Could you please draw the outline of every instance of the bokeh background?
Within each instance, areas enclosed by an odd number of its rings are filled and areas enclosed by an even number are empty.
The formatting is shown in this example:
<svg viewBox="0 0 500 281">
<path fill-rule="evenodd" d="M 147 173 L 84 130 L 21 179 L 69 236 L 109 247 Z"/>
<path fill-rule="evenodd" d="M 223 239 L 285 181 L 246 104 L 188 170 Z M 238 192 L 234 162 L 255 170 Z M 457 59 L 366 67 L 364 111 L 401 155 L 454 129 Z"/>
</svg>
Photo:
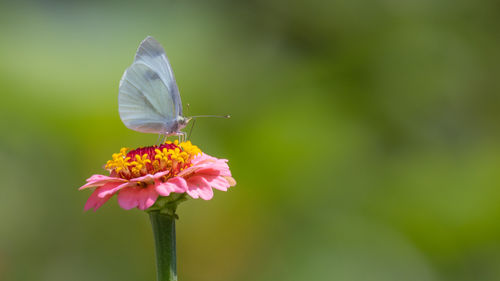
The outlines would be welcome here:
<svg viewBox="0 0 500 281">
<path fill-rule="evenodd" d="M 187 114 L 232 114 L 232 120 L 206 119 L 197 121 L 191 140 L 209 154 L 228 159 L 238 185 L 226 193 L 217 191 L 212 201 L 190 200 L 178 208 L 178 279 L 188 281 L 238 280 L 242 281 L 293 280 L 384 281 L 416 280 L 423 281 L 500 280 L 500 6 L 496 0 L 393 1 L 259 0 L 243 1 L 103 1 L 20 1 L 0 4 L 0 179 L 0 281 L 155 280 L 153 239 L 147 215 L 137 210 L 123 211 L 114 199 L 95 212 L 82 212 L 90 192 L 76 190 L 90 174 L 103 173 L 102 166 L 121 146 L 134 147 L 155 144 L 157 136 L 132 132 L 120 122 L 117 106 L 117 87 L 123 72 L 131 63 L 139 42 L 150 34 L 163 43 L 173 67 Z"/>
</svg>

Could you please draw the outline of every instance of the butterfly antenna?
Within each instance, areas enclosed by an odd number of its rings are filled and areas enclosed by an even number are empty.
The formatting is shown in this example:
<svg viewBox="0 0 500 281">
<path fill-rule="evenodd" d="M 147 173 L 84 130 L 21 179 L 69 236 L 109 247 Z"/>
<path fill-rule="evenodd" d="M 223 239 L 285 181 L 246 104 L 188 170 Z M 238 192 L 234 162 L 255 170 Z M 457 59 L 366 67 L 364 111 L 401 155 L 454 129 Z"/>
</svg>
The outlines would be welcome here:
<svg viewBox="0 0 500 281">
<path fill-rule="evenodd" d="M 222 118 L 223 118 L 227 119 L 231 117 L 230 115 L 199 115 L 197 116 L 189 116 L 192 118 L 207 117 Z"/>
<path fill-rule="evenodd" d="M 191 137 L 192 133 L 195 123 L 196 119 L 193 119 L 192 126 L 191 126 L 189 134 L 187 139 L 189 140 Z"/>
</svg>

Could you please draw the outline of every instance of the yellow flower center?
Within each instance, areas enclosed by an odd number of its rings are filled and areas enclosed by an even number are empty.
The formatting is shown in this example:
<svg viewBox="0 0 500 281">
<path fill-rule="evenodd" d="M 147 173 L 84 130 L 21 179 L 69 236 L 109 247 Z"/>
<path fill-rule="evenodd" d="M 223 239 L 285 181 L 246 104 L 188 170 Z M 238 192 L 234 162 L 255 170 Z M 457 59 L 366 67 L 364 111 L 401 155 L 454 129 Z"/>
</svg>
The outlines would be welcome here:
<svg viewBox="0 0 500 281">
<path fill-rule="evenodd" d="M 105 168 L 110 170 L 111 174 L 122 178 L 129 179 L 144 176 L 147 174 L 154 174 L 158 172 L 169 171 L 166 177 L 171 177 L 186 168 L 191 166 L 191 160 L 197 155 L 201 154 L 201 150 L 189 141 L 183 142 L 179 144 L 177 140 L 173 142 L 168 141 L 163 144 L 158 146 L 142 147 L 129 151 L 129 148 L 122 148 L 119 153 L 114 153 L 111 160 L 107 161 Z"/>
</svg>

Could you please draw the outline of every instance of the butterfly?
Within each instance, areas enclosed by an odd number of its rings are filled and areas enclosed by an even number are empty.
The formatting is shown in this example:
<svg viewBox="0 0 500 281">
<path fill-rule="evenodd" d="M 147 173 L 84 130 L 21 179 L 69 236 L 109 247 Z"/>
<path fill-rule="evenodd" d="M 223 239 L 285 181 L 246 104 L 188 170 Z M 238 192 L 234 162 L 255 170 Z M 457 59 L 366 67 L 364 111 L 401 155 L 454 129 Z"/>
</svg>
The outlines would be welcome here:
<svg viewBox="0 0 500 281">
<path fill-rule="evenodd" d="M 182 111 L 182 104 L 179 90 L 174 77 L 172 69 L 165 52 L 160 43 L 152 37 L 149 36 L 140 43 L 133 62 L 131 66 L 126 69 L 120 81 L 118 98 L 119 108 L 119 114 L 122 121 L 128 128 L 139 132 L 148 133 L 155 133 L 166 136 L 183 136 L 185 139 L 185 133 L 181 131 L 193 117 L 184 117 Z"/>
</svg>

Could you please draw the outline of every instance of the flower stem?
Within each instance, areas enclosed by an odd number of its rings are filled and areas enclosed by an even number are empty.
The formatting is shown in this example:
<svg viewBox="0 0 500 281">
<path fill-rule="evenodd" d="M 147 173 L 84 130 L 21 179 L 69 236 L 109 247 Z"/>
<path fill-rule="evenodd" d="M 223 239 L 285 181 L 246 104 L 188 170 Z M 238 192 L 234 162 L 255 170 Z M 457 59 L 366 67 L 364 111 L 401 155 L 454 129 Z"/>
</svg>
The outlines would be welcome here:
<svg viewBox="0 0 500 281">
<path fill-rule="evenodd" d="M 161 213 L 158 211 L 149 212 L 149 214 L 153 231 L 155 243 L 157 277 L 157 281 L 177 281 L 176 260 L 176 246 L 175 223 L 175 216 L 167 214 Z"/>
</svg>

